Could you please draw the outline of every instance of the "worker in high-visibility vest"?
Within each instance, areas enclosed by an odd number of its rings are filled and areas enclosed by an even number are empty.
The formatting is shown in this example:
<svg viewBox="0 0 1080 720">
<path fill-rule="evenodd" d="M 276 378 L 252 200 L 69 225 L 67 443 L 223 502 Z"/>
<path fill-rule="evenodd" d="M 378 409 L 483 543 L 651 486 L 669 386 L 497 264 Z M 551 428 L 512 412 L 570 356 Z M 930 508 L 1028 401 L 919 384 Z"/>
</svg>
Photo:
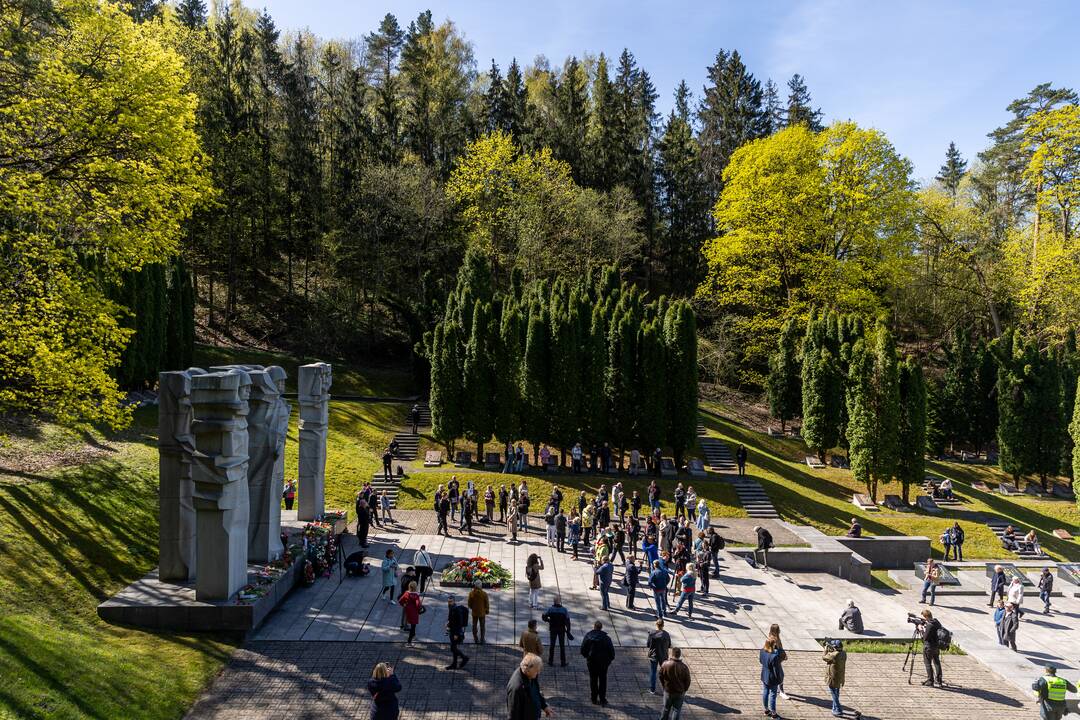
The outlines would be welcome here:
<svg viewBox="0 0 1080 720">
<path fill-rule="evenodd" d="M 1057 677 L 1055 666 L 1046 666 L 1043 676 L 1037 679 L 1032 685 L 1036 698 L 1039 702 L 1041 720 L 1061 720 L 1066 711 L 1066 692 L 1076 693 L 1077 689 L 1075 685 L 1063 678 Z"/>
</svg>

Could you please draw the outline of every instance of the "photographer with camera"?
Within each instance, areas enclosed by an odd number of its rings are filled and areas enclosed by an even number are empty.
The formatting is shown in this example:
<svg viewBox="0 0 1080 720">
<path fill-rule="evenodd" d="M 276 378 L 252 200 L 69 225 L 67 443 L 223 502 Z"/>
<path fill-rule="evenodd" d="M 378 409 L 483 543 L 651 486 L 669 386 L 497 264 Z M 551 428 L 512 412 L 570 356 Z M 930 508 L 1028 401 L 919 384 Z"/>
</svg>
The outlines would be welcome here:
<svg viewBox="0 0 1080 720">
<path fill-rule="evenodd" d="M 908 621 L 916 624 L 916 635 L 923 640 L 923 658 L 927 679 L 921 683 L 925 686 L 943 686 L 940 652 L 943 644 L 947 647 L 948 642 L 943 643 L 948 633 L 944 629 L 939 621 L 934 618 L 929 609 L 923 610 L 920 617 L 909 614 Z"/>
<path fill-rule="evenodd" d="M 844 686 L 847 654 L 843 647 L 842 641 L 838 639 L 826 639 L 823 644 L 824 648 L 823 661 L 827 664 L 826 681 L 830 691 L 832 702 L 832 715 L 840 718 L 843 713 L 840 697 L 840 688 Z"/>
</svg>

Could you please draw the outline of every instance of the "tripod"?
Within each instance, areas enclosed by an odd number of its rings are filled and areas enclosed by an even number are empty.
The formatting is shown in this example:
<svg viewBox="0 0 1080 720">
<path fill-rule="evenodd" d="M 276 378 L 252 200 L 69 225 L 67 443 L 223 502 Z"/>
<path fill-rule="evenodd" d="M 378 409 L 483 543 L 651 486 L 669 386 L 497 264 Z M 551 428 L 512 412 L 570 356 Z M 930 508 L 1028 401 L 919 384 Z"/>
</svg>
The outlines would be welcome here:
<svg viewBox="0 0 1080 720">
<path fill-rule="evenodd" d="M 909 646 L 907 651 L 902 669 L 908 671 L 908 685 L 912 684 L 913 671 L 915 666 L 916 658 L 918 654 L 918 644 L 920 640 L 919 633 L 920 627 L 916 626 L 913 631 Z"/>
</svg>

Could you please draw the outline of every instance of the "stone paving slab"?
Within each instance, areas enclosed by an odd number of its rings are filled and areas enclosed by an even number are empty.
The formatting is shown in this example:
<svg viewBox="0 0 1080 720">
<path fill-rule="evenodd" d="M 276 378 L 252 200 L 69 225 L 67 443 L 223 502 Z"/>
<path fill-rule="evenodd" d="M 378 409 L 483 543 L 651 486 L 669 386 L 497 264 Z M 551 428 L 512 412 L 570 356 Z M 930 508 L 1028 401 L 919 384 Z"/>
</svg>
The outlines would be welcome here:
<svg viewBox="0 0 1080 720">
<path fill-rule="evenodd" d="M 186 717 L 201 720 L 283 720 L 367 717 L 370 700 L 365 685 L 376 662 L 391 662 L 403 686 L 401 720 L 493 720 L 505 718 L 505 685 L 521 655 L 516 649 L 502 646 L 465 647 L 472 660 L 459 671 L 442 670 L 450 655 L 447 644 L 425 644 L 410 649 L 401 644 L 253 642 L 236 653 Z M 868 720 L 948 720 L 971 717 L 1017 720 L 1036 716 L 1034 704 L 1017 690 L 1005 685 L 970 656 L 947 656 L 943 662 L 949 686 L 937 690 L 909 684 L 901 655 L 858 655 L 850 655 L 842 698 L 849 718 L 855 708 Z M 568 667 L 545 667 L 540 677 L 542 689 L 557 718 L 652 719 L 659 717 L 663 699 L 648 694 L 648 661 L 644 650 L 620 650 L 609 674 L 607 709 L 589 704 L 588 678 L 581 656 L 571 652 Z M 692 672 L 692 685 L 682 717 L 688 720 L 703 720 L 720 715 L 761 716 L 759 670 L 756 650 L 687 650 L 684 656 Z M 820 652 L 791 652 L 785 666 L 786 690 L 792 699 L 778 702 L 783 717 L 810 720 L 831 718 Z"/>
</svg>

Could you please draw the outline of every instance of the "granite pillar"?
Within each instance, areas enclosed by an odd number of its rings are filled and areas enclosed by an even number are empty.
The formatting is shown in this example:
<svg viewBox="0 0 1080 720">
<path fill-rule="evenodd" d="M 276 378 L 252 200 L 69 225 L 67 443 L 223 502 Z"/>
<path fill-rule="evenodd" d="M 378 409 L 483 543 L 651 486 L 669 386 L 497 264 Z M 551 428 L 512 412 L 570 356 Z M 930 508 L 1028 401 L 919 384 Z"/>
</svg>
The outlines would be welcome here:
<svg viewBox="0 0 1080 720">
<path fill-rule="evenodd" d="M 185 371 L 163 372 L 159 374 L 159 574 L 160 580 L 184 582 L 195 577 L 196 565 L 196 520 L 192 497 L 191 461 L 194 448 L 192 433 L 191 380 L 193 375 L 205 374 L 202 369 L 191 368 Z"/>
<path fill-rule="evenodd" d="M 247 583 L 249 501 L 247 475 L 249 458 L 247 416 L 251 380 L 247 373 L 238 369 L 192 376 L 193 431 L 195 442 L 192 470 L 194 485 L 193 496 L 197 525 L 197 551 L 196 600 L 201 601 L 224 601 L 230 598 Z"/>
<path fill-rule="evenodd" d="M 249 376 L 252 381 L 248 420 L 249 442 L 249 459 L 248 477 L 250 514 L 248 532 L 249 562 L 265 563 L 281 557 L 283 550 L 280 538 L 281 528 L 280 519 L 284 472 L 284 450 L 291 408 L 282 396 L 286 371 L 276 365 L 267 368 L 249 371 Z"/>
<path fill-rule="evenodd" d="M 332 380 L 331 364 L 321 362 L 300 366 L 298 377 L 298 401 L 300 409 L 299 426 L 299 493 L 298 520 L 312 521 L 324 512 L 324 494 L 329 392 Z"/>
</svg>

